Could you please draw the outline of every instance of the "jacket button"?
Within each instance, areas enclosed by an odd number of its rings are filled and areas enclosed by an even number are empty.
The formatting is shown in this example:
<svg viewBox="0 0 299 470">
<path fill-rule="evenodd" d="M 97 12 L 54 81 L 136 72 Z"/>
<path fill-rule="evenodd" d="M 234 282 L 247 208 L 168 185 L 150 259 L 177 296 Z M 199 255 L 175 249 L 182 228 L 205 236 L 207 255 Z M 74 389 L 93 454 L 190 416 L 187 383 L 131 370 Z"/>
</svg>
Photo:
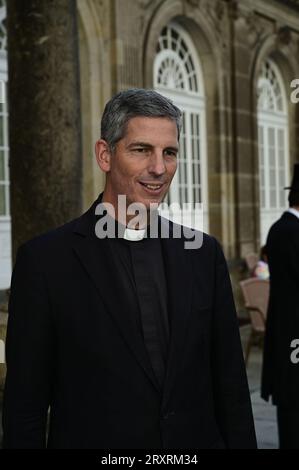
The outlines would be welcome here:
<svg viewBox="0 0 299 470">
<path fill-rule="evenodd" d="M 175 411 L 171 411 L 167 413 L 163 416 L 164 421 L 165 420 L 169 418 L 169 417 L 175 415 Z"/>
</svg>

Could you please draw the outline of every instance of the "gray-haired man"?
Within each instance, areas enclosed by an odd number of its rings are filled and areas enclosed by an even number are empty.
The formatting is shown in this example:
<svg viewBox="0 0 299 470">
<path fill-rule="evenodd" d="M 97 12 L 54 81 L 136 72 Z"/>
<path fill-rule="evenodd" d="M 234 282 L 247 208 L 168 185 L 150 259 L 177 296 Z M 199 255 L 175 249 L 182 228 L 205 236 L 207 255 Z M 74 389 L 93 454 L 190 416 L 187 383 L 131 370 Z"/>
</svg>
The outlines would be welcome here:
<svg viewBox="0 0 299 470">
<path fill-rule="evenodd" d="M 7 377 L 4 406 L 4 447 L 95 448 L 167 449 L 172 448 L 256 448 L 256 443 L 249 394 L 229 276 L 221 248 L 215 239 L 203 233 L 201 249 L 185 250 L 184 237 L 174 238 L 175 226 L 170 223 L 168 238 L 160 236 L 167 222 L 158 217 L 158 237 L 150 237 L 150 217 L 167 192 L 177 166 L 181 113 L 169 100 L 154 91 L 135 89 L 119 93 L 106 106 L 103 117 L 101 138 L 96 144 L 97 163 L 107 176 L 104 191 L 85 214 L 60 228 L 31 240 L 20 248 L 13 274 L 7 342 Z M 146 220 L 130 226 L 135 214 L 129 211 L 130 205 L 136 203 L 145 208 Z M 95 230 L 104 217 L 106 225 L 114 225 L 114 236 L 102 237 L 105 223 Z M 119 195 L 126 197 L 125 214 L 118 208 Z M 46 419 L 50 407 L 50 432 L 46 443 Z"/>
</svg>

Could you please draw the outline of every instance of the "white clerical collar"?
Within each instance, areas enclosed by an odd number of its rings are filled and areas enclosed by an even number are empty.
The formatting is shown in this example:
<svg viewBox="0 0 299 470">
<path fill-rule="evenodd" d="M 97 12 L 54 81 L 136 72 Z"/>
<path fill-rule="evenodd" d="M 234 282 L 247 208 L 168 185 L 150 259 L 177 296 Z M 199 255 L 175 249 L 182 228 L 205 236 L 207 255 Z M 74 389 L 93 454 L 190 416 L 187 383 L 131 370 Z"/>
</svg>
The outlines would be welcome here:
<svg viewBox="0 0 299 470">
<path fill-rule="evenodd" d="M 299 211 L 293 208 L 289 208 L 288 211 L 289 212 L 296 216 L 298 219 L 299 217 Z"/>
<path fill-rule="evenodd" d="M 146 233 L 146 228 L 137 230 L 134 229 L 126 228 L 124 232 L 123 238 L 126 240 L 133 241 L 139 241 L 143 239 Z"/>
</svg>

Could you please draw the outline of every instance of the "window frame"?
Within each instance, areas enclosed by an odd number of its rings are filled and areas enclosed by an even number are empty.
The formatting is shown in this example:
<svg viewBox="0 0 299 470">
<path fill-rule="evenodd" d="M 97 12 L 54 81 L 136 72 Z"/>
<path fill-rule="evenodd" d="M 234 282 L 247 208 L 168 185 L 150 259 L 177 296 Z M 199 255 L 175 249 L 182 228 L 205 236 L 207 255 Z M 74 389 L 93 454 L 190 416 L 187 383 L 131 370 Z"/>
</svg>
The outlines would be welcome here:
<svg viewBox="0 0 299 470">
<path fill-rule="evenodd" d="M 197 91 L 190 89 L 190 86 L 183 89 L 175 89 L 171 87 L 162 86 L 158 81 L 158 74 L 159 68 L 169 52 L 169 56 L 173 58 L 175 53 L 173 50 L 165 49 L 159 51 L 156 56 L 153 69 L 154 79 L 154 88 L 159 92 L 173 101 L 181 110 L 186 116 L 186 128 L 182 130 L 179 155 L 178 156 L 178 168 L 169 191 L 168 203 L 179 203 L 182 208 L 183 202 L 188 202 L 192 204 L 199 202 L 203 202 L 204 229 L 208 231 L 209 220 L 208 219 L 208 188 L 207 165 L 207 143 L 206 120 L 206 103 L 202 68 L 198 54 L 191 39 L 185 30 L 178 23 L 171 22 L 166 26 L 174 29 L 187 47 L 188 53 L 192 60 L 197 79 Z M 190 118 L 191 114 L 198 115 L 200 124 L 198 137 L 199 143 L 199 181 L 201 192 L 200 201 L 194 201 L 194 176 L 192 166 L 194 158 L 192 149 L 191 123 Z M 183 184 L 187 189 L 187 193 L 188 201 L 184 201 L 181 196 L 182 182 L 179 177 L 180 166 L 184 163 L 186 159 L 187 175 Z M 184 135 L 184 131 L 187 136 L 186 143 L 186 154 L 182 159 L 182 139 Z M 184 82 L 188 84 L 187 75 L 184 78 Z M 178 62 L 182 59 L 178 58 Z"/>
<path fill-rule="evenodd" d="M 284 203 L 280 202 L 283 198 L 283 187 L 287 186 L 290 175 L 289 136 L 289 125 L 286 92 L 285 86 L 280 71 L 274 62 L 269 58 L 264 61 L 259 78 L 258 77 L 257 89 L 259 94 L 259 83 L 262 83 L 265 89 L 267 78 L 262 74 L 265 69 L 265 64 L 268 64 L 276 80 L 275 86 L 279 89 L 279 96 L 275 96 L 274 86 L 268 80 L 269 92 L 274 99 L 281 99 L 281 109 L 278 109 L 277 102 L 273 109 L 269 109 L 259 106 L 259 99 L 261 95 L 258 94 L 257 106 L 258 143 L 259 165 L 260 193 L 260 216 L 261 238 L 263 244 L 269 229 L 272 224 L 281 214 L 287 207 L 286 195 Z M 279 147 L 279 133 L 282 133 L 284 141 L 283 147 Z M 280 154 L 281 149 L 284 151 L 284 166 L 281 165 Z M 272 204 L 271 197 L 273 190 L 275 190 L 275 205 Z M 273 134 L 273 146 L 269 142 L 269 137 L 271 130 Z M 271 171 L 275 173 L 275 185 L 271 180 Z M 281 170 L 284 171 L 283 181 L 281 181 Z M 274 165 L 270 161 L 271 157 L 274 161 Z"/>
</svg>

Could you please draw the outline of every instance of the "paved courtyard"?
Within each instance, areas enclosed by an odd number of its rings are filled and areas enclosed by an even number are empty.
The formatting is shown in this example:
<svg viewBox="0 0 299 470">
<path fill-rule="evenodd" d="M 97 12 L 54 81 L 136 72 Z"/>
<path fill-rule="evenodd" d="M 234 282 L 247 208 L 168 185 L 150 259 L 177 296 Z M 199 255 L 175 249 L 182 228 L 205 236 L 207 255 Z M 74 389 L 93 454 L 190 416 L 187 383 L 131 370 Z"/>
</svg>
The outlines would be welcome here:
<svg viewBox="0 0 299 470">
<path fill-rule="evenodd" d="M 275 407 L 261 399 L 260 394 L 261 369 L 262 367 L 262 352 L 260 348 L 256 347 L 252 347 L 247 368 L 247 373 L 251 395 L 252 405 L 258 444 L 258 449 L 278 449 L 278 439 L 276 419 L 276 407 Z M 245 347 L 250 329 L 247 325 L 241 328 L 241 336 L 243 344 Z"/>
</svg>

